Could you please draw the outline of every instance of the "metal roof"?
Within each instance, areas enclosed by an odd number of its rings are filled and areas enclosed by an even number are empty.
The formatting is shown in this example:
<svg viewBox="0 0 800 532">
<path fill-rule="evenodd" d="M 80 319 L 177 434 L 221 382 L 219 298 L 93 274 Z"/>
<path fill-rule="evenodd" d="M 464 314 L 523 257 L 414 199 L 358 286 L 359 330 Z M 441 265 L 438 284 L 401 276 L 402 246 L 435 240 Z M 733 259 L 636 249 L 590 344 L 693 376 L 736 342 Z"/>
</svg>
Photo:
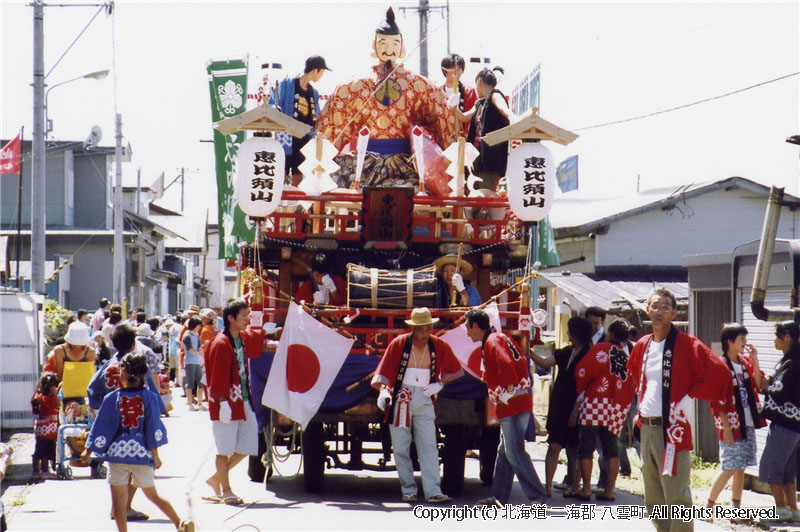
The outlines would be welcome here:
<svg viewBox="0 0 800 532">
<path fill-rule="evenodd" d="M 685 200 L 719 190 L 729 190 L 740 189 L 750 191 L 766 198 L 769 194 L 769 187 L 742 177 L 731 177 L 727 179 L 645 190 L 637 194 L 600 198 L 595 195 L 590 197 L 566 194 L 558 198 L 549 214 L 556 238 L 584 235 L 616 221 L 656 209 L 670 208 Z M 785 200 L 791 202 L 800 201 L 797 197 L 785 193 Z"/>
<path fill-rule="evenodd" d="M 586 307 L 593 306 L 598 306 L 607 310 L 644 309 L 648 296 L 654 288 L 665 288 L 671 291 L 680 302 L 688 299 L 688 283 L 667 282 L 663 283 L 654 282 L 596 281 L 581 273 L 559 272 L 541 272 L 542 286 L 554 286 L 564 291 Z"/>
<path fill-rule="evenodd" d="M 165 248 L 169 250 L 178 250 L 188 252 L 205 252 L 205 224 L 188 218 L 184 216 L 156 215 L 151 214 L 148 218 L 162 226 L 173 230 L 174 234 L 164 240 Z"/>
</svg>

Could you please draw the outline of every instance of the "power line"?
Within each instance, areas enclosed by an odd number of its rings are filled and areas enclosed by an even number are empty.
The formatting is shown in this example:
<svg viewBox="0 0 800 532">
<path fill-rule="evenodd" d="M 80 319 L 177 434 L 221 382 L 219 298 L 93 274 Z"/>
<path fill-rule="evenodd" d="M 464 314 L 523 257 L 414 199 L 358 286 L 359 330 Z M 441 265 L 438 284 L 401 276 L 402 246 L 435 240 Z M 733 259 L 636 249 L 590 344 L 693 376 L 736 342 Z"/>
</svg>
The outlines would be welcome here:
<svg viewBox="0 0 800 532">
<path fill-rule="evenodd" d="M 75 38 L 50 69 L 45 76 L 45 80 L 72 48 L 78 40 L 85 32 L 107 4 L 102 4 L 98 10 L 95 14 L 89 21 L 86 25 Z M 89 4 L 93 6 L 98 4 Z"/>
<path fill-rule="evenodd" d="M 798 75 L 800 72 L 795 72 L 780 77 L 753 85 L 744 88 L 694 102 L 647 114 L 620 120 L 598 124 L 591 126 L 574 129 L 572 131 L 581 131 L 608 126 L 633 121 L 658 115 L 686 108 L 719 99 L 782 80 Z"/>
</svg>

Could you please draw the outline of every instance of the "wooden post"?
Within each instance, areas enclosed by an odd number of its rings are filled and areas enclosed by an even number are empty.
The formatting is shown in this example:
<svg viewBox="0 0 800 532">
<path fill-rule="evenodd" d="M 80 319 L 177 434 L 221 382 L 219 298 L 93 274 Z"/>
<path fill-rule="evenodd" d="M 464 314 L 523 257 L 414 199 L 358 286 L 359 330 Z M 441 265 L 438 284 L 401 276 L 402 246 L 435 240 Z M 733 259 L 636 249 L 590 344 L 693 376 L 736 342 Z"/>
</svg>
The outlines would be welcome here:
<svg viewBox="0 0 800 532">
<path fill-rule="evenodd" d="M 458 136 L 458 148 L 456 182 L 456 197 L 464 197 L 464 182 L 465 178 L 464 173 L 465 149 L 465 138 L 462 136 Z M 463 237 L 465 233 L 465 229 L 462 223 L 453 223 L 453 235 L 459 238 Z M 456 206 L 454 209 L 453 215 L 455 219 L 463 219 L 464 208 L 460 206 Z"/>
<path fill-rule="evenodd" d="M 464 178 L 465 180 L 464 171 L 465 149 L 465 138 L 462 136 L 458 136 L 458 148 L 457 167 L 456 182 L 457 184 L 456 197 L 463 197 L 464 193 Z"/>
<path fill-rule="evenodd" d="M 285 247 L 281 249 L 281 260 L 279 268 L 279 291 L 285 294 L 292 294 L 292 259 L 293 249 L 290 247 Z M 275 306 L 279 308 L 288 308 L 288 303 L 282 300 L 280 300 Z M 285 315 L 277 314 L 276 316 L 276 320 L 281 326 L 285 320 Z"/>
<path fill-rule="evenodd" d="M 463 242 L 460 242 L 459 244 L 456 263 L 455 268 L 456 266 L 456 273 L 460 273 L 460 266 L 463 249 Z M 453 288 L 451 295 L 451 299 L 450 306 L 454 308 L 457 304 L 458 292 Z"/>
<path fill-rule="evenodd" d="M 323 229 L 324 219 L 316 217 L 312 219 L 313 234 L 321 234 Z M 316 154 L 317 162 L 321 161 L 323 153 L 323 137 L 319 135 L 315 138 L 316 144 Z M 313 202 L 313 212 L 318 215 L 325 214 L 321 212 L 322 206 L 322 202 Z M 319 175 L 320 168 L 317 166 L 314 171 L 315 174 Z"/>
</svg>

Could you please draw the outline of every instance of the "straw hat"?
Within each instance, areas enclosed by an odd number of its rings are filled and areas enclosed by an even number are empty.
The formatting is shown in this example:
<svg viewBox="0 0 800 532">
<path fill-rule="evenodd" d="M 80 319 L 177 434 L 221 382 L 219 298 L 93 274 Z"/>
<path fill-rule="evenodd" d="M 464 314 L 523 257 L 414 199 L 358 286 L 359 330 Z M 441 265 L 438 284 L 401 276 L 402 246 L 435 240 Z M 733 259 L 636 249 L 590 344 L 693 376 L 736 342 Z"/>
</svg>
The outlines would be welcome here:
<svg viewBox="0 0 800 532">
<path fill-rule="evenodd" d="M 89 326 L 81 322 L 78 321 L 71 323 L 65 336 L 64 341 L 72 345 L 79 346 L 87 346 L 90 342 Z"/>
<path fill-rule="evenodd" d="M 216 318 L 216 313 L 213 309 L 209 308 L 203 308 L 200 312 L 201 316 L 210 320 L 215 320 Z"/>
<path fill-rule="evenodd" d="M 440 320 L 437 318 L 432 318 L 431 314 L 428 308 L 423 307 L 413 309 L 409 320 L 404 320 L 407 325 L 413 326 L 423 326 L 430 325 L 434 324 Z"/>
<path fill-rule="evenodd" d="M 433 263 L 436 269 L 436 273 L 440 275 L 444 266 L 448 264 L 456 265 L 458 258 L 456 255 L 450 254 L 437 258 Z M 473 268 L 471 264 L 462 257 L 459 267 L 463 276 L 469 276 L 472 272 Z"/>
<path fill-rule="evenodd" d="M 191 315 L 195 315 L 199 313 L 200 312 L 200 308 L 196 305 L 191 305 L 186 312 L 187 314 Z"/>
</svg>

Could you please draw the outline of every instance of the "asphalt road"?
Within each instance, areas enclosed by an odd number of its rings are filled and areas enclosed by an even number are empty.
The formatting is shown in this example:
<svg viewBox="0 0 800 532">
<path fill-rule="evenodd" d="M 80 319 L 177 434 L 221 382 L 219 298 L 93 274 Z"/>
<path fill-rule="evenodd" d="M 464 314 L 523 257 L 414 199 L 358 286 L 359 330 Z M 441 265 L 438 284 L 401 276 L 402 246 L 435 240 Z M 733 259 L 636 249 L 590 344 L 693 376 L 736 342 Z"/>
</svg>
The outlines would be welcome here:
<svg viewBox="0 0 800 532">
<path fill-rule="evenodd" d="M 266 484 L 250 482 L 244 461 L 231 474 L 233 490 L 246 502 L 241 508 L 203 501 L 201 496 L 211 494 L 204 481 L 213 471 L 214 449 L 208 413 L 187 411 L 176 390 L 173 415 L 165 420 L 170 442 L 159 451 L 165 465 L 156 474 L 156 486 L 159 492 L 172 503 L 181 517 L 194 519 L 199 530 L 473 530 L 602 530 L 606 531 L 655 530 L 643 514 L 643 499 L 618 491 L 615 505 L 576 504 L 576 500 L 564 500 L 557 491 L 545 509 L 530 507 L 516 482 L 509 507 L 495 511 L 476 509 L 472 503 L 490 494 L 480 481 L 478 460 L 467 458 L 465 490 L 461 497 L 448 506 L 410 505 L 400 501 L 399 483 L 394 472 L 327 470 L 324 493 L 313 495 L 304 492 L 298 454 L 278 466 L 278 472 Z M 8 516 L 10 530 L 115 530 L 114 522 L 109 519 L 110 497 L 107 481 L 90 479 L 87 468 L 75 468 L 73 480 L 50 480 L 34 484 L 18 484 L 8 487 L 2 497 Z M 150 515 L 150 521 L 129 523 L 130 530 L 170 530 L 172 525 L 141 493 L 137 493 L 133 507 Z M 16 462 L 30 462 L 31 448 L 17 452 Z M 718 526 L 695 521 L 695 530 L 721 530 Z M 540 478 L 544 478 L 544 462 L 536 457 L 534 464 Z"/>
</svg>

